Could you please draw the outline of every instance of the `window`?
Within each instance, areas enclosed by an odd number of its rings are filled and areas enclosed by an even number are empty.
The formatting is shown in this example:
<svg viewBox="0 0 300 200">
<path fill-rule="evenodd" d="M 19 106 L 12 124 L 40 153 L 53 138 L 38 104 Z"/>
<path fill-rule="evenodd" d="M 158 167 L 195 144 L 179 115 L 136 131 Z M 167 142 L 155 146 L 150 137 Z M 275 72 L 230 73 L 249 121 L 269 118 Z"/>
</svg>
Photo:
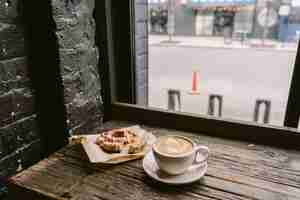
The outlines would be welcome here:
<svg viewBox="0 0 300 200">
<path fill-rule="evenodd" d="M 224 118 L 266 123 L 279 126 L 283 126 L 289 88 L 295 61 L 297 38 L 297 31 L 300 32 L 300 26 L 295 19 L 300 18 L 300 11 L 293 7 L 289 13 L 280 12 L 284 16 L 279 15 L 280 6 L 276 4 L 275 0 L 268 2 L 242 1 L 213 1 L 195 1 L 184 6 L 173 1 L 175 5 L 171 6 L 164 3 L 157 5 L 148 5 L 150 26 L 148 37 L 149 44 L 148 53 L 149 94 L 148 98 L 149 106 L 198 114 L 206 114 Z M 286 17 L 291 18 L 286 26 L 281 19 Z M 172 33 L 168 30 L 174 25 Z M 154 17 L 152 13 L 157 13 Z"/>
<path fill-rule="evenodd" d="M 279 12 L 281 5 L 274 1 L 255 2 L 250 0 L 230 1 L 188 1 L 184 3 L 175 0 L 161 1 L 154 4 L 141 0 L 120 2 L 114 1 L 106 1 L 112 14 L 107 13 L 108 19 L 108 33 L 112 33 L 108 45 L 112 51 L 109 56 L 110 82 L 112 89 L 112 95 L 111 114 L 114 119 L 134 120 L 138 122 L 167 127 L 199 131 L 214 135 L 260 142 L 284 146 L 297 146 L 296 141 L 300 136 L 296 129 L 299 118 L 297 86 L 298 69 L 293 67 L 299 63 L 297 53 L 297 28 L 287 32 L 285 17 L 289 18 L 283 11 Z"/>
</svg>

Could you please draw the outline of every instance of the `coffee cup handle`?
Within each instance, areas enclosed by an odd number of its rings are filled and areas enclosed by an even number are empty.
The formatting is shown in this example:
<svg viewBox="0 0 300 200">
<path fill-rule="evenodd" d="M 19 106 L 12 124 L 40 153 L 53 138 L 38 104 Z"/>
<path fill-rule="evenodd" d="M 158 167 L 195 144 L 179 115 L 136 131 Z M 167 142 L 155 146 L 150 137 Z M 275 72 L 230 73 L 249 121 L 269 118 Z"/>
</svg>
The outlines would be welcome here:
<svg viewBox="0 0 300 200">
<path fill-rule="evenodd" d="M 196 147 L 195 151 L 195 155 L 194 160 L 192 166 L 193 166 L 197 165 L 195 166 L 203 165 L 207 160 L 209 156 L 209 148 L 205 146 L 200 145 Z M 199 157 L 201 157 L 201 160 L 199 160 Z M 198 155 L 200 154 L 201 156 Z"/>
</svg>

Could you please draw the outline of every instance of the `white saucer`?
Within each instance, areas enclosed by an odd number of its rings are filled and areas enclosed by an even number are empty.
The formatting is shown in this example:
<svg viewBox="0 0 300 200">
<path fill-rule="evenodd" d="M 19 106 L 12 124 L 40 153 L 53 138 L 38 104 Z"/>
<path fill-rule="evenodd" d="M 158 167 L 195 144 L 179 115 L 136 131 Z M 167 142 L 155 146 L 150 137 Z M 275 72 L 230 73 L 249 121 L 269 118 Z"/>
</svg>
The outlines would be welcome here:
<svg viewBox="0 0 300 200">
<path fill-rule="evenodd" d="M 151 151 L 144 157 L 143 162 L 143 167 L 148 176 L 160 182 L 162 182 L 168 184 L 175 185 L 186 184 L 194 182 L 198 180 L 203 177 L 207 170 L 207 163 L 204 164 L 200 166 L 190 168 L 184 174 L 176 175 L 170 175 L 163 172 L 159 169 L 154 159 L 153 152 Z"/>
</svg>

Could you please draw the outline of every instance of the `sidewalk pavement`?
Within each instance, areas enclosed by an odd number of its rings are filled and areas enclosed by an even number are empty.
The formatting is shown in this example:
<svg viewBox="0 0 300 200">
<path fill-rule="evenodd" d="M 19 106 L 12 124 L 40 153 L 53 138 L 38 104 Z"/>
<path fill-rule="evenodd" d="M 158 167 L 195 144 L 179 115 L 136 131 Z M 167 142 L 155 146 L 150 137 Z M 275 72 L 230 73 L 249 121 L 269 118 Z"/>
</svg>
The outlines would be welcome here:
<svg viewBox="0 0 300 200">
<path fill-rule="evenodd" d="M 264 45 L 262 43 L 261 39 L 247 39 L 243 42 L 238 39 L 239 38 L 234 39 L 230 42 L 226 42 L 223 37 L 219 37 L 187 36 L 173 36 L 170 43 L 168 35 L 149 35 L 149 46 L 170 46 L 201 47 L 224 48 L 232 49 L 233 48 L 252 48 L 268 50 L 276 50 L 293 51 L 297 51 L 297 43 L 282 43 L 277 41 L 271 40 L 265 40 Z"/>
</svg>

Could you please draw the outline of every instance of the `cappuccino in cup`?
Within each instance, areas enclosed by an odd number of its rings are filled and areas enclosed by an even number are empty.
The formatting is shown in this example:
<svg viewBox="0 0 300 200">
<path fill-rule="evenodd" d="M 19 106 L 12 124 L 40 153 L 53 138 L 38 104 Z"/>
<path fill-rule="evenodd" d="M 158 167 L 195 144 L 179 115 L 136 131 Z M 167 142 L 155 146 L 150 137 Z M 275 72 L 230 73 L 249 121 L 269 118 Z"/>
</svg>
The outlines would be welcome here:
<svg viewBox="0 0 300 200">
<path fill-rule="evenodd" d="M 163 136 L 159 138 L 153 146 L 153 152 L 155 160 L 159 168 L 163 171 L 169 174 L 174 175 L 182 174 L 191 167 L 199 166 L 205 164 L 208 158 L 209 152 L 208 147 L 204 146 L 198 146 L 190 139 L 183 136 L 171 135 L 169 136 Z"/>
<path fill-rule="evenodd" d="M 193 143 L 192 143 L 188 140 L 184 139 L 186 138 L 172 136 L 172 137 L 161 137 L 155 145 L 156 150 L 162 154 L 173 156 L 184 154 L 192 151 L 193 149 Z"/>
</svg>

